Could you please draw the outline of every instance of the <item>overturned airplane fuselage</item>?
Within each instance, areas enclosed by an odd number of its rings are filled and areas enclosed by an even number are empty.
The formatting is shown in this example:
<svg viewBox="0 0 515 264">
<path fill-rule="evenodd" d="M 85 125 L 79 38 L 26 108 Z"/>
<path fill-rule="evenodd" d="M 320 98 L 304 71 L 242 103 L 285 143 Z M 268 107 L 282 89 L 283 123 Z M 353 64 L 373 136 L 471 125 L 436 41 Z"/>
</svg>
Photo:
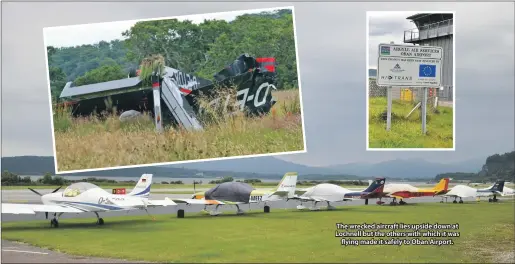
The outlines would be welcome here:
<svg viewBox="0 0 515 264">
<path fill-rule="evenodd" d="M 202 130 L 202 124 L 196 119 L 202 108 L 197 99 L 202 95 L 212 98 L 211 105 L 222 104 L 229 101 L 217 93 L 222 89 L 235 88 L 236 92 L 237 109 L 252 114 L 268 113 L 275 102 L 271 91 L 275 89 L 276 79 L 275 58 L 259 58 L 255 59 L 246 55 L 241 55 L 233 63 L 214 75 L 215 82 L 194 76 L 166 66 L 163 74 L 159 81 L 159 97 L 154 93 L 152 85 L 145 83 L 137 76 L 106 82 L 73 87 L 71 82 L 67 83 L 59 98 L 67 100 L 67 104 L 72 106 L 73 116 L 88 116 L 94 113 L 100 113 L 106 111 L 111 111 L 115 106 L 118 113 L 133 110 L 141 112 L 148 111 L 155 115 L 155 105 L 161 105 L 163 120 L 169 121 L 173 124 L 181 126 L 189 130 Z M 155 100 L 160 98 L 160 104 L 155 104 Z"/>
</svg>

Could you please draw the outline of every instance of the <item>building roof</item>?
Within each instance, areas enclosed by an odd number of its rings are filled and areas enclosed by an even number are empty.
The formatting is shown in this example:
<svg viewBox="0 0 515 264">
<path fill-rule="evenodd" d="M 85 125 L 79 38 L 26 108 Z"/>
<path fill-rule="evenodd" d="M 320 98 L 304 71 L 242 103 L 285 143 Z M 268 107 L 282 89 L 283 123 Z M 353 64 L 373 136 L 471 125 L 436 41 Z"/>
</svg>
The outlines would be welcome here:
<svg viewBox="0 0 515 264">
<path fill-rule="evenodd" d="M 405 19 L 414 20 L 415 20 L 422 17 L 429 15 L 432 15 L 428 13 L 418 13 L 416 14 L 408 17 Z"/>
</svg>

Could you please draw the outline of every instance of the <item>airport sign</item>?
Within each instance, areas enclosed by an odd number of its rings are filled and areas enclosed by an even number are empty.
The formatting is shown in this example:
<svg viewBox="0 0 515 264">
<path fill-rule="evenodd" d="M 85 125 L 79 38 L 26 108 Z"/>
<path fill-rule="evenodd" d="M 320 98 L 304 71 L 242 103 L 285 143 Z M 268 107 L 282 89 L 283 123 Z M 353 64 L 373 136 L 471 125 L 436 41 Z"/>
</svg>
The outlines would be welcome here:
<svg viewBox="0 0 515 264">
<path fill-rule="evenodd" d="M 378 65 L 376 82 L 378 86 L 397 86 L 420 87 L 441 87 L 441 76 L 442 70 L 441 63 L 443 56 L 443 50 L 441 47 L 429 46 L 414 46 L 408 45 L 380 44 L 378 50 Z"/>
</svg>

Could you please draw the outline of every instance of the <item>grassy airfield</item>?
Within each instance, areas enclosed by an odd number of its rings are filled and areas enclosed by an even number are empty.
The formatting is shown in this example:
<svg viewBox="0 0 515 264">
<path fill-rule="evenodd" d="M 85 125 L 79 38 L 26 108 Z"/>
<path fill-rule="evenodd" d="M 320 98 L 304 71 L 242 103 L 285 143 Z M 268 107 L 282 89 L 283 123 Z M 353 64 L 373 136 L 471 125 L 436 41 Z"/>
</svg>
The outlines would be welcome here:
<svg viewBox="0 0 515 264">
<path fill-rule="evenodd" d="M 270 215 L 254 210 L 240 217 L 228 212 L 215 218 L 198 213 L 187 214 L 185 219 L 178 219 L 173 215 L 157 215 L 154 222 L 147 216 L 105 218 L 105 226 L 95 226 L 95 217 L 83 219 L 63 219 L 57 229 L 49 227 L 48 221 L 40 221 L 2 224 L 2 239 L 20 241 L 70 254 L 163 262 L 337 262 L 417 262 L 421 263 L 486 262 L 502 262 L 510 259 L 509 255 L 515 247 L 514 228 L 514 201 L 504 201 L 499 203 L 473 202 L 462 204 L 442 203 L 425 203 L 402 206 L 344 206 L 335 211 L 296 211 L 272 208 Z M 335 237 L 336 223 L 349 224 L 377 223 L 390 224 L 398 223 L 411 224 L 459 224 L 459 230 L 442 230 L 460 232 L 459 237 L 437 239 L 452 239 L 455 245 L 377 245 L 341 246 L 341 237 Z M 405 232 L 409 230 L 399 228 L 396 232 Z M 386 233 L 390 230 L 378 230 Z"/>
</svg>

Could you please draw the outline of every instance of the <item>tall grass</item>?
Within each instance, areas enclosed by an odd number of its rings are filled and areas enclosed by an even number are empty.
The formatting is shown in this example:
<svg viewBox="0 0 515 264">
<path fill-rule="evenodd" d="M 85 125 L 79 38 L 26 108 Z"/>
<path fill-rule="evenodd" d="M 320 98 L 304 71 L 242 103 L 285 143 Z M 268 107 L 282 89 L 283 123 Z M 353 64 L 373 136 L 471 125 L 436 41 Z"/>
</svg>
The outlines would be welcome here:
<svg viewBox="0 0 515 264">
<path fill-rule="evenodd" d="M 439 106 L 436 112 L 430 111 L 428 106 L 426 122 L 427 134 L 423 136 L 421 121 L 421 113 L 420 108 L 407 117 L 408 113 L 415 107 L 416 103 L 397 100 L 392 101 L 392 117 L 391 130 L 386 132 L 386 123 L 385 114 L 387 103 L 386 97 L 372 97 L 369 101 L 369 148 L 452 148 L 453 144 L 453 109 L 449 107 L 445 107 Z"/>
<path fill-rule="evenodd" d="M 276 91 L 273 96 L 286 99 L 273 107 L 269 114 L 258 116 L 250 117 L 240 112 L 231 112 L 230 106 L 226 109 L 207 107 L 208 98 L 199 98 L 200 104 L 206 107 L 199 117 L 205 124 L 203 131 L 188 131 L 182 128 L 166 127 L 163 133 L 156 133 L 153 119 L 147 114 L 136 120 L 129 122 L 121 122 L 116 115 L 105 113 L 99 116 L 73 118 L 69 109 L 54 109 L 54 121 L 58 171 L 73 170 L 143 164 L 222 157 L 295 151 L 304 149 L 300 106 L 298 90 Z"/>
</svg>

